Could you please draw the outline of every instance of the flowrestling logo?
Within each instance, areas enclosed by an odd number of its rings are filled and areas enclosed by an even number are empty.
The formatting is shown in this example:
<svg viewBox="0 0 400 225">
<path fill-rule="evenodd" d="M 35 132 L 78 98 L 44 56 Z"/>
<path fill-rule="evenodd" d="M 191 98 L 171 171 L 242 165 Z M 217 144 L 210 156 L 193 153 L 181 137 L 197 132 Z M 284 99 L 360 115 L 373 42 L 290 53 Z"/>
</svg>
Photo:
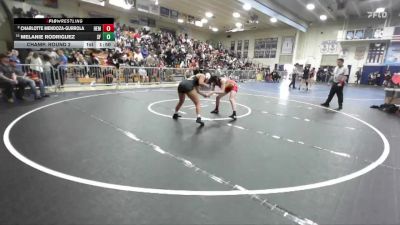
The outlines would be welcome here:
<svg viewBox="0 0 400 225">
<path fill-rule="evenodd" d="M 368 18 L 370 18 L 375 19 L 373 18 L 386 19 L 388 17 L 388 13 L 384 11 L 385 12 L 379 12 L 373 11 L 375 12 L 367 12 L 368 16 Z"/>
</svg>

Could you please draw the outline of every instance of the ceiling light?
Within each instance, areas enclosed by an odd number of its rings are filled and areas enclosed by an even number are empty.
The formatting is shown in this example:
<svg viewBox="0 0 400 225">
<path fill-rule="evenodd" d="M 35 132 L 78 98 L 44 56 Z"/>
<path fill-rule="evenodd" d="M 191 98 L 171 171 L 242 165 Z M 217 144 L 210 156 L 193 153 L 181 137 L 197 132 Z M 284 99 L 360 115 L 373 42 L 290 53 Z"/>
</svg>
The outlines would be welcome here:
<svg viewBox="0 0 400 225">
<path fill-rule="evenodd" d="M 158 0 L 156 0 L 155 3 L 155 5 L 158 5 L 159 4 Z"/>
<path fill-rule="evenodd" d="M 234 18 L 239 18 L 240 16 L 240 14 L 236 12 L 235 12 L 232 14 Z"/>
<path fill-rule="evenodd" d="M 236 28 L 232 29 L 225 32 L 237 32 L 244 31 L 244 29 L 242 28 Z"/>
<path fill-rule="evenodd" d="M 208 20 L 204 18 L 200 20 L 202 21 L 201 22 L 204 24 L 208 23 Z"/>
<path fill-rule="evenodd" d="M 310 3 L 306 5 L 306 8 L 309 10 L 314 10 L 315 9 L 315 5 L 311 3 Z"/>
<path fill-rule="evenodd" d="M 243 5 L 243 9 L 247 11 L 251 10 L 252 6 L 250 4 L 246 3 Z"/>
<path fill-rule="evenodd" d="M 377 13 L 381 13 L 385 12 L 385 8 L 381 7 L 379 8 L 377 8 L 375 12 Z"/>
<path fill-rule="evenodd" d="M 273 17 L 271 19 L 270 17 L 270 22 L 275 23 L 278 21 L 277 18 Z"/>
<path fill-rule="evenodd" d="M 327 16 L 325 15 L 320 15 L 320 20 L 324 21 L 327 20 Z"/>
<path fill-rule="evenodd" d="M 234 25 L 239 28 L 243 26 L 242 23 L 238 22 Z"/>
<path fill-rule="evenodd" d="M 180 23 L 184 23 L 184 20 L 182 19 L 178 19 L 177 22 Z"/>
<path fill-rule="evenodd" d="M 200 21 L 195 21 L 195 26 L 202 27 L 203 25 L 204 24 Z"/>
<path fill-rule="evenodd" d="M 101 1 L 95 0 L 82 0 L 80 1 L 87 2 L 93 4 L 100 5 L 101 6 L 105 6 L 105 1 L 99 2 Z"/>
<path fill-rule="evenodd" d="M 211 12 L 206 12 L 205 15 L 208 19 L 209 18 L 213 17 L 213 13 Z"/>
<path fill-rule="evenodd" d="M 215 27 L 213 28 L 212 29 L 213 32 L 218 32 L 219 29 Z"/>
</svg>

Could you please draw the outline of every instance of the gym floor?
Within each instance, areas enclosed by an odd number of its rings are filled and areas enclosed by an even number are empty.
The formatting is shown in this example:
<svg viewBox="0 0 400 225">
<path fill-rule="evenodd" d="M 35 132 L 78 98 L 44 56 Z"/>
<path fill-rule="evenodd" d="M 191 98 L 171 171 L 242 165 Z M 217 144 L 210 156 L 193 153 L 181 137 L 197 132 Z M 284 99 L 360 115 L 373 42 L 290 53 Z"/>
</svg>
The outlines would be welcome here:
<svg viewBox="0 0 400 225">
<path fill-rule="evenodd" d="M 200 127 L 196 124 L 193 106 L 188 97 L 181 111 L 183 118 L 177 121 L 170 119 L 178 97 L 174 88 L 62 93 L 45 100 L 10 104 L 0 103 L 0 125 L 4 133 L 0 154 L 0 224 L 213 224 L 400 224 L 400 119 L 368 107 L 383 104 L 384 94 L 382 89 L 371 87 L 345 87 L 344 111 L 339 112 L 319 107 L 329 92 L 328 85 L 315 85 L 311 91 L 288 90 L 286 84 L 245 83 L 240 85 L 238 96 L 238 121 L 231 121 L 226 118 L 231 112 L 228 98 L 221 104 L 220 115 L 210 115 L 214 106 L 213 99 L 202 99 L 202 114 L 207 125 Z M 336 96 L 330 106 L 337 108 Z"/>
</svg>

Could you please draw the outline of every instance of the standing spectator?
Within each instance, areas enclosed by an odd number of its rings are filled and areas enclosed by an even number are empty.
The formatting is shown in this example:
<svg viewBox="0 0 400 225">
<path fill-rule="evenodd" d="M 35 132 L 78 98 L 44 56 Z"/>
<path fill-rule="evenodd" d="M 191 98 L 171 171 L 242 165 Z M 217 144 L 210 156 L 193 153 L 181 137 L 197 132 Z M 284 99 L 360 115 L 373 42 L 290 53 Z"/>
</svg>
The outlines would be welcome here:
<svg viewBox="0 0 400 225">
<path fill-rule="evenodd" d="M 53 78 L 52 75 L 53 71 L 52 70 L 52 65 L 50 61 L 51 60 L 49 55 L 45 54 L 44 56 L 43 54 L 43 79 L 42 77 L 45 86 L 51 86 L 53 83 L 55 81 L 51 79 Z"/>
<path fill-rule="evenodd" d="M 355 76 L 356 74 L 356 82 L 354 83 L 359 84 L 360 82 L 361 77 L 362 71 L 361 73 L 361 68 L 358 68 L 360 69 L 356 72 Z"/>
<path fill-rule="evenodd" d="M 386 70 L 385 73 L 384 77 L 384 81 L 391 80 L 392 79 L 392 75 L 390 70 Z"/>
<path fill-rule="evenodd" d="M 58 60 L 58 67 L 59 79 L 61 83 L 61 85 L 64 85 L 65 80 L 67 72 L 67 69 L 68 59 L 64 54 L 63 50 L 57 50 Z"/>
<path fill-rule="evenodd" d="M 305 67 L 303 71 L 303 75 L 299 86 L 299 90 L 301 90 L 302 84 L 305 84 L 306 86 L 306 91 L 308 91 L 309 75 L 310 71 L 310 67 L 309 65 Z"/>
<path fill-rule="evenodd" d="M 375 86 L 381 86 L 381 78 L 382 76 L 380 72 L 378 72 L 376 73 L 376 77 L 375 82 L 376 80 Z"/>
<path fill-rule="evenodd" d="M 59 57 L 55 49 L 51 49 L 48 53 L 49 58 L 50 56 L 50 63 L 51 63 L 53 67 L 57 67 L 56 66 L 58 63 L 58 57 Z"/>
<path fill-rule="evenodd" d="M 349 72 L 348 67 L 344 66 L 344 59 L 340 58 L 337 61 L 337 66 L 334 70 L 333 75 L 333 83 L 328 97 L 324 104 L 323 102 L 320 106 L 328 107 L 335 94 L 336 94 L 338 98 L 338 102 L 339 106 L 336 110 L 342 110 L 343 108 L 343 90 L 346 80 L 346 79 L 349 74 Z"/>
<path fill-rule="evenodd" d="M 294 66 L 294 68 L 292 74 L 292 79 L 290 85 L 289 83 L 289 88 L 293 87 L 291 88 L 296 89 L 296 85 L 295 87 L 297 77 L 300 73 L 300 68 L 299 68 L 300 66 L 297 62 Z"/>
<path fill-rule="evenodd" d="M 31 63 L 30 67 L 31 73 L 33 73 L 37 75 L 38 77 L 42 77 L 43 69 L 43 64 L 41 59 L 38 54 L 39 53 L 34 52 L 32 55 L 30 65 Z"/>
<path fill-rule="evenodd" d="M 90 54 L 90 57 L 88 61 L 89 69 L 89 74 L 92 78 L 93 76 L 97 79 L 99 78 L 100 74 L 100 68 L 98 66 L 100 63 L 98 59 L 94 53 L 92 51 Z"/>
<path fill-rule="evenodd" d="M 77 67 L 77 71 L 76 71 L 79 76 L 82 77 L 86 76 L 86 75 L 89 71 L 88 64 L 85 59 L 83 55 L 82 54 L 78 54 L 76 60 L 76 64 L 80 66 Z"/>
<path fill-rule="evenodd" d="M 34 52 L 32 51 L 31 50 L 28 54 L 28 55 L 25 59 L 25 64 L 31 64 L 31 60 Z"/>
<path fill-rule="evenodd" d="M 316 70 L 315 67 L 313 67 L 310 72 L 309 75 L 309 81 L 308 86 L 310 90 L 315 81 L 314 78 L 316 74 Z"/>
</svg>

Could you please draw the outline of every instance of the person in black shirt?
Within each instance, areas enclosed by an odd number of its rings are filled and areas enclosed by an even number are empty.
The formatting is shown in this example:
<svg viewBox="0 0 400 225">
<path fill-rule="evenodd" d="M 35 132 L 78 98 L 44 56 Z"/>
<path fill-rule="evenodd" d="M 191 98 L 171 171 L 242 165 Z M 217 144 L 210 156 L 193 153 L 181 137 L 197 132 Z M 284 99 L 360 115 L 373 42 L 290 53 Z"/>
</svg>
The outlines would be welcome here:
<svg viewBox="0 0 400 225">
<path fill-rule="evenodd" d="M 310 66 L 306 66 L 303 72 L 303 74 L 301 82 L 299 86 L 299 90 L 301 90 L 301 87 L 304 82 L 306 85 L 306 90 L 308 91 L 309 74 L 310 72 Z"/>
<path fill-rule="evenodd" d="M 359 84 L 361 77 L 361 69 L 359 69 L 356 73 L 356 82 L 354 83 Z"/>
<path fill-rule="evenodd" d="M 280 77 L 280 76 L 276 69 L 272 72 L 272 78 L 274 83 L 279 83 Z"/>
<path fill-rule="evenodd" d="M 296 63 L 293 70 L 292 74 L 292 78 L 291 83 L 290 82 L 289 88 L 293 87 L 293 89 L 296 89 L 295 83 L 296 83 L 297 76 L 299 73 L 299 65 L 300 64 Z"/>
</svg>

